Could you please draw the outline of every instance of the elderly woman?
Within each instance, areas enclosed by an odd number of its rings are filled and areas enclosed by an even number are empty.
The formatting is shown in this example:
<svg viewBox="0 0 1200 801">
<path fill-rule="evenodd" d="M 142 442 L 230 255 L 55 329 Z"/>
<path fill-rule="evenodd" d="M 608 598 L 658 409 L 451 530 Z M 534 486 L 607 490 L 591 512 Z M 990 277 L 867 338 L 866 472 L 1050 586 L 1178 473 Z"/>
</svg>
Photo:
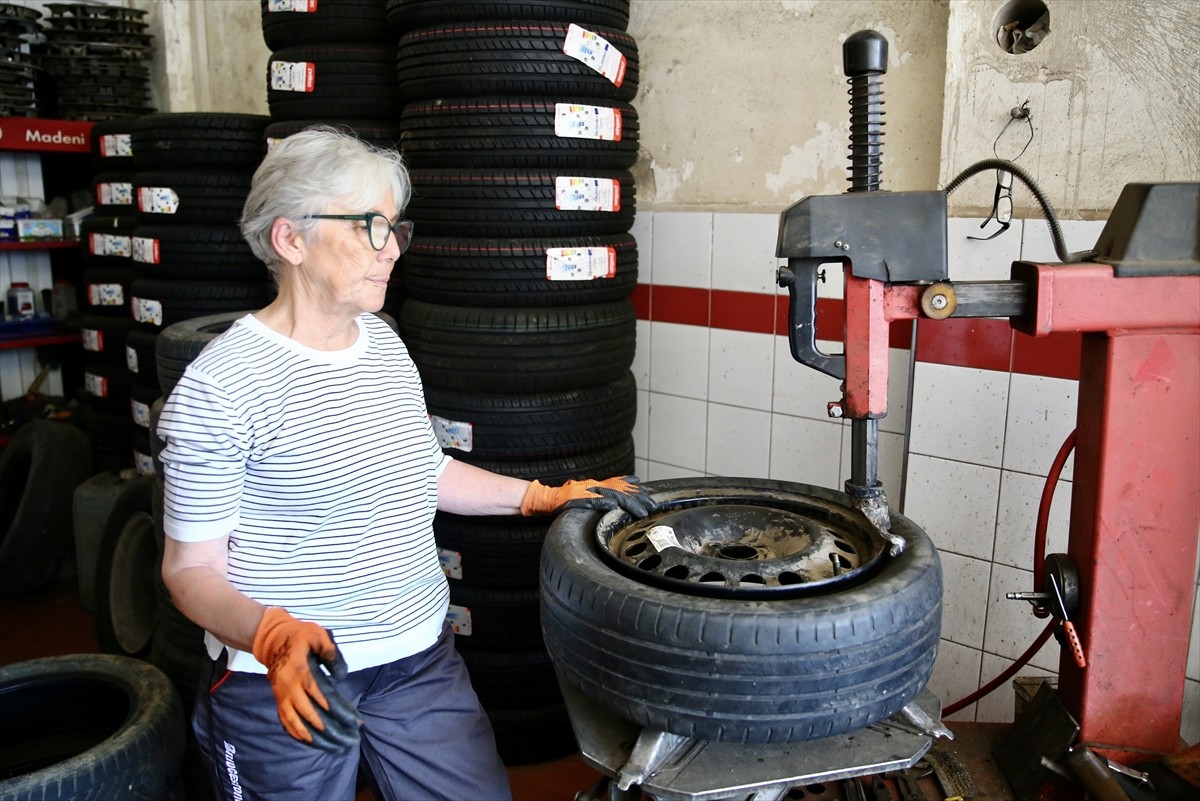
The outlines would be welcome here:
<svg viewBox="0 0 1200 801">
<path fill-rule="evenodd" d="M 447 625 L 448 590 L 431 529 L 436 508 L 459 514 L 548 514 L 566 505 L 616 508 L 643 516 L 653 507 L 635 478 L 572 482 L 557 488 L 488 472 L 443 455 L 431 430 L 418 373 L 401 339 L 373 313 L 381 308 L 391 272 L 414 232 L 401 215 L 411 188 L 398 153 L 377 150 L 329 127 L 297 133 L 274 146 L 255 174 L 241 223 L 244 236 L 278 281 L 278 296 L 268 307 L 242 318 L 196 357 L 165 404 L 159 423 L 165 493 L 163 578 L 179 610 L 205 629 L 208 657 L 192 721 L 221 798 L 353 799 L 360 752 L 387 799 L 505 799 L 510 791 L 489 724 L 475 696 Z"/>
</svg>

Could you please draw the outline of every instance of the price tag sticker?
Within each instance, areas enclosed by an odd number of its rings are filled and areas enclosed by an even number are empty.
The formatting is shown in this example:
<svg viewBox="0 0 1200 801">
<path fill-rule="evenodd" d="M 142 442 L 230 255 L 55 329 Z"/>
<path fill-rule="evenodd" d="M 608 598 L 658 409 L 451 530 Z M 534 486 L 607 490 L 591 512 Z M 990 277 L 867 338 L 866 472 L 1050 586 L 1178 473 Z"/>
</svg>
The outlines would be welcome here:
<svg viewBox="0 0 1200 801">
<path fill-rule="evenodd" d="M 153 264 L 159 264 L 159 243 L 157 239 L 144 237 L 133 237 L 131 245 L 132 255 L 133 260 L 140 263 Z"/>
<path fill-rule="evenodd" d="M 450 625 L 453 632 L 463 636 L 470 636 L 472 632 L 471 615 L 469 608 L 451 604 L 448 609 L 447 620 Z"/>
<path fill-rule="evenodd" d="M 270 72 L 269 89 L 279 91 L 312 92 L 315 87 L 315 64 L 311 62 L 297 62 L 271 61 L 270 66 Z"/>
<path fill-rule="evenodd" d="M 155 475 L 155 467 L 152 455 L 140 453 L 135 451 L 134 456 L 134 464 L 137 475 L 145 477 L 150 477 Z"/>
<path fill-rule="evenodd" d="M 97 283 L 87 285 L 86 290 L 89 303 L 94 306 L 120 306 L 124 304 L 123 289 L 122 285 L 118 283 Z"/>
<path fill-rule="evenodd" d="M 94 329 L 85 329 L 81 330 L 82 345 L 85 350 L 98 353 L 103 352 L 103 336 L 102 331 Z"/>
<path fill-rule="evenodd" d="M 671 527 L 663 525 L 657 525 L 649 529 L 646 534 L 647 538 L 658 553 L 672 547 L 681 547 L 678 541 L 674 531 Z"/>
<path fill-rule="evenodd" d="M 555 184 L 555 202 L 557 210 L 570 210 L 616 212 L 620 210 L 620 185 L 618 180 L 601 178 L 564 176 L 557 176 Z"/>
<path fill-rule="evenodd" d="M 462 567 L 462 556 L 460 552 L 447 550 L 439 547 L 438 550 L 439 561 L 445 575 L 451 579 L 461 580 L 463 578 Z"/>
<path fill-rule="evenodd" d="M 85 387 L 88 393 L 97 397 L 108 397 L 108 390 L 107 381 L 104 377 L 85 372 L 84 379 Z"/>
<path fill-rule="evenodd" d="M 177 213 L 179 206 L 179 198 L 177 193 L 169 187 L 138 187 L 138 210 L 145 213 L 170 214 Z"/>
<path fill-rule="evenodd" d="M 131 139 L 131 134 L 107 134 L 100 137 L 98 142 L 100 154 L 104 158 L 113 157 L 128 157 L 133 155 Z"/>
<path fill-rule="evenodd" d="M 615 247 L 587 247 L 583 248 L 547 248 L 547 262 L 546 276 L 549 281 L 568 281 L 591 280 L 599 278 L 613 278 L 616 274 L 617 257 Z"/>
<path fill-rule="evenodd" d="M 137 353 L 135 349 L 127 345 L 125 349 L 125 357 L 126 365 L 130 372 L 137 374 L 139 371 L 139 362 Z"/>
<path fill-rule="evenodd" d="M 627 59 L 618 49 L 605 39 L 597 34 L 572 23 L 569 27 L 563 46 L 563 53 L 578 60 L 600 74 L 619 88 L 623 83 L 627 66 Z"/>
<path fill-rule="evenodd" d="M 151 418 L 149 405 L 143 402 L 131 399 L 131 413 L 133 421 L 139 426 L 149 428 Z"/>
<path fill-rule="evenodd" d="M 133 184 L 128 182 L 105 182 L 97 185 L 97 202 L 102 205 L 133 205 Z"/>
<path fill-rule="evenodd" d="M 319 0 L 268 0 L 267 8 L 268 12 L 309 13 L 316 13 Z"/>
<path fill-rule="evenodd" d="M 473 446 L 472 437 L 472 424 L 468 422 L 453 421 L 434 415 L 429 416 L 436 437 L 440 447 L 444 449 L 450 448 L 466 452 L 471 452 Z"/>
<path fill-rule="evenodd" d="M 131 304 L 132 315 L 137 322 L 150 324 L 161 327 L 163 319 L 163 312 L 161 302 L 153 299 L 146 299 L 134 297 Z"/>
<path fill-rule="evenodd" d="M 621 110 L 617 108 L 565 103 L 555 103 L 555 136 L 562 138 L 577 138 L 612 141 L 621 141 L 623 123 Z"/>
</svg>

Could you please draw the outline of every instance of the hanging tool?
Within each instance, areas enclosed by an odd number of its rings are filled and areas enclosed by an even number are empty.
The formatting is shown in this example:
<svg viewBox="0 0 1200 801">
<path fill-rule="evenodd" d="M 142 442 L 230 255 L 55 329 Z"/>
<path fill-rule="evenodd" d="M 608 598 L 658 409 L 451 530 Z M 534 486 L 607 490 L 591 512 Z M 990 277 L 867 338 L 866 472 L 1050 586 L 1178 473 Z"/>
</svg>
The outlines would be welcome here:
<svg viewBox="0 0 1200 801">
<path fill-rule="evenodd" d="M 1047 573 L 1048 577 L 1059 605 L 1059 610 L 1062 614 L 1062 627 L 1073 654 L 1076 665 L 1081 669 L 1085 668 L 1087 663 L 1081 642 L 1077 632 L 1067 613 L 1067 608 L 1057 581 L 1053 573 Z"/>
</svg>

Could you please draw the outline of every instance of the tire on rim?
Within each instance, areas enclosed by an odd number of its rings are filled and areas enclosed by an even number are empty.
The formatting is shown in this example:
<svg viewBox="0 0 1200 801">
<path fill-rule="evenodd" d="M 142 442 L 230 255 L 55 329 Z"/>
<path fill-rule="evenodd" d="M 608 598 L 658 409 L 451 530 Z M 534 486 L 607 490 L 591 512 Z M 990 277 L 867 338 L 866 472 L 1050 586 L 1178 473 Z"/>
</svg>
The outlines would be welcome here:
<svg viewBox="0 0 1200 801">
<path fill-rule="evenodd" d="M 740 594 L 734 589 L 717 596 L 699 584 L 671 586 L 670 573 L 638 576 L 638 567 L 618 568 L 611 554 L 601 555 L 600 532 L 629 518 L 625 514 L 570 510 L 556 519 L 543 546 L 541 569 L 541 617 L 546 648 L 568 682 L 620 717 L 654 729 L 707 740 L 748 743 L 805 741 L 852 731 L 889 717 L 915 698 L 932 672 L 940 632 L 942 577 L 937 551 L 926 534 L 904 516 L 892 515 L 892 531 L 905 538 L 908 547 L 897 557 L 880 556 L 845 581 L 817 582 L 814 589 L 798 596 L 781 585 Z M 680 508 L 746 505 L 799 510 L 819 527 L 855 522 L 845 494 L 807 485 L 761 479 L 695 478 L 646 483 L 661 505 L 647 525 Z"/>
</svg>

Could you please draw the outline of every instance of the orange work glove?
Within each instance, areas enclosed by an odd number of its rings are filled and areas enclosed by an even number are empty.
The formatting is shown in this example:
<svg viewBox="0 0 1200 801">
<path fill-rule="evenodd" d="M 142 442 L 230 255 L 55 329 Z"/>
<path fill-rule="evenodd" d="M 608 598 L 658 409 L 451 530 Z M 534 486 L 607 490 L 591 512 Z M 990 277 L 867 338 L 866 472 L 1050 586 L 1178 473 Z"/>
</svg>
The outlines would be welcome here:
<svg viewBox="0 0 1200 801">
<path fill-rule="evenodd" d="M 589 479 L 566 482 L 562 487 L 548 487 L 535 480 L 531 482 L 522 502 L 520 510 L 522 515 L 550 514 L 565 508 L 583 508 L 597 510 L 611 510 L 619 508 L 638 518 L 644 518 L 655 510 L 656 504 L 647 492 L 639 486 L 639 479 L 635 476 L 613 477 L 603 481 Z"/>
<path fill-rule="evenodd" d="M 268 668 L 268 677 L 277 702 L 279 718 L 285 730 L 296 739 L 327 751 L 339 752 L 359 743 L 359 722 L 355 710 L 335 688 L 331 679 L 343 679 L 347 673 L 347 666 L 329 631 L 314 623 L 297 620 L 282 608 L 272 607 L 267 609 L 256 631 L 252 648 L 253 656 Z"/>
</svg>

